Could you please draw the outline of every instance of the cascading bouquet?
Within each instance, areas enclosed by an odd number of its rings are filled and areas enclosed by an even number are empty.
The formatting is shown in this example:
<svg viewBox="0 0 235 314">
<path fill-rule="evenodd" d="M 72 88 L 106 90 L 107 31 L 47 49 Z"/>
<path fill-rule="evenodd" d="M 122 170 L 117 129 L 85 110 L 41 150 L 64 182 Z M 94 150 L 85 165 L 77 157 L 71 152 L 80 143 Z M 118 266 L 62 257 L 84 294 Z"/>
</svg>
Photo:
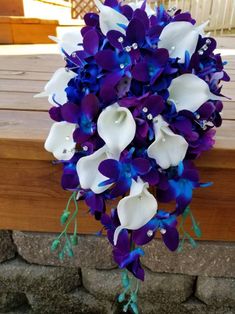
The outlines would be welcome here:
<svg viewBox="0 0 235 314">
<path fill-rule="evenodd" d="M 102 223 L 112 246 L 114 259 L 121 269 L 126 269 L 122 275 L 123 292 L 119 296 L 120 303 L 126 300 L 124 312 L 130 307 L 134 313 L 138 313 L 137 298 L 138 282 L 136 289 L 130 274 L 131 272 L 137 279 L 144 280 L 144 271 L 139 258 L 145 254 L 141 246 L 152 240 L 158 231 L 161 235 L 164 243 L 172 251 L 181 248 L 186 238 L 195 247 L 195 240 L 184 230 L 183 223 L 187 216 L 192 219 L 192 228 L 196 236 L 200 237 L 201 231 L 190 210 L 189 205 L 195 188 L 210 185 L 200 183 L 197 171 L 192 161 L 213 146 L 215 132 L 213 128 L 221 125 L 222 96 L 220 82 L 230 80 L 223 68 L 223 63 L 219 54 L 215 54 L 216 40 L 205 35 L 203 30 L 207 23 L 197 26 L 191 15 L 174 9 L 166 10 L 161 5 L 153 10 L 145 1 L 127 4 L 113 0 L 106 0 L 103 5 L 99 0 L 94 0 L 100 13 L 87 13 L 84 18 L 86 26 L 80 31 L 66 33 L 61 40 L 56 39 L 66 63 L 65 68 L 58 69 L 39 96 L 49 96 L 49 101 L 53 106 L 49 112 L 54 122 L 44 147 L 63 165 L 62 188 L 73 192 L 61 217 L 61 222 L 65 228 L 52 245 L 52 250 L 58 250 L 61 258 L 66 254 L 73 256 L 72 246 L 77 244 L 77 231 L 76 218 L 79 200 L 85 200 L 91 214 Z M 170 212 L 158 208 L 158 202 L 169 202 L 175 201 L 174 209 Z M 116 200 L 117 207 L 110 211 L 106 211 L 107 200 Z M 74 234 L 69 237 L 66 231 L 73 221 L 75 225 Z M 71 201 L 76 207 L 72 214 L 70 209 Z M 177 225 L 178 216 L 182 216 L 181 224 Z M 183 239 L 179 242 L 179 230 Z M 65 237 L 64 246 L 60 240 Z"/>
</svg>

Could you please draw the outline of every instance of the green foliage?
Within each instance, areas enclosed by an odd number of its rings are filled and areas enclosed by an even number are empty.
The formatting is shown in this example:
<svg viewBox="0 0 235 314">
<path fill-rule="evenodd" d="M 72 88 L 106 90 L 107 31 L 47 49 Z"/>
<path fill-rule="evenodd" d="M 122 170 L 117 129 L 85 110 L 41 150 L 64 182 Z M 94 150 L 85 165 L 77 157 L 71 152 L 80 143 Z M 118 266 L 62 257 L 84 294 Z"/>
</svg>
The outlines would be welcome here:
<svg viewBox="0 0 235 314">
<path fill-rule="evenodd" d="M 196 237 L 199 238 L 202 236 L 202 233 L 198 223 L 196 221 L 191 211 L 189 206 L 188 206 L 182 215 L 182 220 L 179 227 L 179 231 L 183 234 L 183 236 L 178 248 L 178 252 L 182 252 L 185 241 L 187 239 L 193 248 L 195 248 L 197 247 L 197 243 L 189 233 L 185 231 L 184 224 L 187 218 L 190 217 L 192 225 L 192 229 Z"/>
<path fill-rule="evenodd" d="M 66 255 L 70 257 L 74 257 L 73 246 L 77 246 L 78 242 L 77 231 L 77 222 L 78 206 L 76 197 L 77 193 L 78 192 L 74 192 L 70 197 L 67 204 L 65 209 L 62 214 L 60 218 L 61 225 L 65 225 L 64 229 L 60 234 L 53 242 L 51 246 L 51 251 L 55 251 L 61 248 L 61 250 L 59 250 L 58 255 L 59 259 L 63 260 L 65 256 Z M 74 230 L 73 234 L 69 237 L 67 233 L 68 228 L 69 228 L 72 223 L 74 224 Z M 74 208 L 75 208 L 72 214 L 71 216 L 71 212 L 69 209 L 72 201 L 73 205 L 74 203 Z M 63 237 L 64 241 L 60 241 Z M 61 247 L 62 243 L 64 243 L 65 244 Z"/>
</svg>

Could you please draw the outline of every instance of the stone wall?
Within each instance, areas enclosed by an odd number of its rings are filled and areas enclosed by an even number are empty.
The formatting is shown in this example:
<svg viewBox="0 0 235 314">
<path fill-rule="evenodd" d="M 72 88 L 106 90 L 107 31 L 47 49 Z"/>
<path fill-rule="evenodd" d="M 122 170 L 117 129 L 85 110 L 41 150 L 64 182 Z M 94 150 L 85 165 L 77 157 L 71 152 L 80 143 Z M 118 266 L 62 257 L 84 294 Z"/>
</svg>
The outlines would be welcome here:
<svg viewBox="0 0 235 314">
<path fill-rule="evenodd" d="M 113 314 L 123 313 L 115 300 L 121 290 L 120 279 L 120 271 L 113 262 L 111 248 L 104 237 L 88 236 L 80 236 L 74 258 L 66 258 L 62 261 L 58 259 L 56 254 L 50 252 L 51 243 L 56 235 L 50 234 L 0 231 L 0 313 L 19 313 L 54 314 L 58 313 Z M 139 293 L 139 300 L 140 312 L 146 314 L 150 313 L 157 314 L 231 314 L 235 313 L 235 245 L 231 243 L 200 242 L 197 249 L 192 249 L 186 245 L 182 253 L 171 253 L 164 247 L 160 241 L 156 240 L 145 247 L 145 256 L 142 261 L 146 271 L 146 280 L 141 286 Z"/>
</svg>

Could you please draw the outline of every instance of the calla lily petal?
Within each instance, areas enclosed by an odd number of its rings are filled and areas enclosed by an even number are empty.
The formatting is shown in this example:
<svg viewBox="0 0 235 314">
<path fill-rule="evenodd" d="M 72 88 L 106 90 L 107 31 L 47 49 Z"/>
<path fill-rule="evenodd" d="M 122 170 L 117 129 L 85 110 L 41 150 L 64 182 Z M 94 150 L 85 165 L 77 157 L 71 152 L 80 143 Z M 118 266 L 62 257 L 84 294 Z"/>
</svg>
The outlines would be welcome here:
<svg viewBox="0 0 235 314">
<path fill-rule="evenodd" d="M 135 135 L 136 130 L 136 126 L 135 121 L 130 110 L 124 107 L 121 107 L 117 104 L 109 106 L 103 110 L 98 119 L 97 125 L 97 129 L 100 136 L 105 142 L 108 148 L 110 153 L 114 155 L 114 157 L 118 159 L 121 152 L 130 144 L 133 139 Z"/>
<path fill-rule="evenodd" d="M 184 158 L 186 154 L 188 148 L 188 144 L 183 137 L 172 132 L 172 130 L 168 127 L 167 123 L 163 120 L 161 116 L 159 115 L 154 123 L 155 136 L 155 140 L 149 147 L 147 151 L 149 157 L 155 159 L 157 163 L 162 169 L 166 169 L 172 166 L 177 166 Z"/>
<path fill-rule="evenodd" d="M 137 182 L 132 179 L 132 183 L 129 196 L 123 198 L 119 203 L 117 207 L 117 211 L 118 215 L 121 225 L 116 228 L 114 235 L 114 244 L 116 246 L 119 234 L 123 229 L 136 230 L 140 228 L 150 221 L 157 212 L 157 202 L 153 195 L 148 191 L 148 184 L 143 182 L 139 177 Z"/>
<path fill-rule="evenodd" d="M 81 158 L 78 162 L 77 165 L 77 171 L 79 178 L 80 184 L 83 189 L 88 189 L 92 190 L 95 194 L 99 194 L 103 192 L 108 189 L 111 185 L 99 186 L 100 183 L 108 179 L 108 178 L 101 174 L 98 169 L 101 162 L 109 158 L 107 151 L 107 148 L 108 147 L 104 146 L 92 154 Z"/>
<path fill-rule="evenodd" d="M 180 58 L 179 63 L 185 63 L 185 53 L 187 50 L 191 57 L 196 49 L 198 41 L 199 36 L 202 32 L 206 24 L 202 24 L 202 25 L 197 27 L 188 22 L 180 21 L 172 22 L 165 26 L 160 36 L 160 40 L 158 44 L 158 48 L 164 48 L 168 50 L 170 57 L 175 58 Z"/>
<path fill-rule="evenodd" d="M 54 157 L 59 160 L 70 160 L 73 156 L 75 152 L 75 148 L 76 144 L 73 140 L 73 133 L 76 127 L 76 125 L 63 121 L 61 122 L 57 122 L 52 125 L 50 132 L 47 138 L 44 146 L 46 150 L 52 153 L 53 153 Z"/>
<path fill-rule="evenodd" d="M 108 6 L 104 5 L 98 0 L 94 0 L 95 3 L 97 7 L 100 11 L 99 18 L 100 27 L 102 32 L 105 36 L 111 30 L 116 30 L 122 33 L 122 34 L 126 34 L 124 28 L 119 25 L 127 26 L 129 23 L 128 19 L 123 15 L 117 11 Z"/>
<path fill-rule="evenodd" d="M 68 55 L 70 55 L 75 51 L 82 50 L 82 45 L 80 45 L 82 42 L 83 41 L 82 36 L 79 29 L 77 30 L 72 30 L 63 34 L 61 38 L 58 38 L 53 36 L 49 36 L 50 39 L 58 43 L 60 50 L 63 56 L 65 51 Z"/>
<path fill-rule="evenodd" d="M 172 80 L 169 90 L 170 95 L 169 97 L 175 104 L 177 112 L 184 110 L 188 110 L 194 112 L 204 103 L 209 100 L 221 100 L 222 97 L 215 95 L 211 93 L 208 85 L 205 81 L 193 74 L 184 74 Z"/>
<path fill-rule="evenodd" d="M 43 92 L 34 96 L 35 98 L 42 97 L 48 97 L 49 102 L 54 105 L 55 103 L 56 105 L 60 104 L 62 105 L 66 103 L 68 99 L 65 90 L 67 88 L 69 81 L 77 75 L 77 74 L 71 71 L 68 71 L 64 68 L 60 68 L 55 72 L 50 80 L 46 85 Z"/>
</svg>

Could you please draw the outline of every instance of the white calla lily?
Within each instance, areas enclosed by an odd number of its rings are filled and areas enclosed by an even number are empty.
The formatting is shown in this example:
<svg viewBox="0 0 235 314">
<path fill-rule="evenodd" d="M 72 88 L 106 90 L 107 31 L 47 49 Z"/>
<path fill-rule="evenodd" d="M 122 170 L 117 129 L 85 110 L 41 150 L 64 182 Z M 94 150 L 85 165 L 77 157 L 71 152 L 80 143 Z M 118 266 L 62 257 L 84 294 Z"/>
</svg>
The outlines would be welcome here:
<svg viewBox="0 0 235 314">
<path fill-rule="evenodd" d="M 150 221 L 156 213 L 158 205 L 156 200 L 154 196 L 148 191 L 148 184 L 143 182 L 139 177 L 137 182 L 132 179 L 132 183 L 129 196 L 124 197 L 119 203 L 117 207 L 117 211 L 120 222 L 120 226 L 116 228 L 113 240 L 115 246 L 117 243 L 118 237 L 120 233 L 123 229 L 136 230 L 140 228 Z"/>
<path fill-rule="evenodd" d="M 120 153 L 130 144 L 133 139 L 135 135 L 136 129 L 136 124 L 134 119 L 130 110 L 124 107 L 120 107 L 117 103 L 113 105 L 109 106 L 102 111 L 98 119 L 97 126 L 98 133 L 100 137 L 104 140 L 110 152 L 113 156 L 113 158 L 119 159 Z"/>
<path fill-rule="evenodd" d="M 100 183 L 108 179 L 108 178 L 103 175 L 99 172 L 98 168 L 101 162 L 109 158 L 110 158 L 107 152 L 107 148 L 108 147 L 104 146 L 92 154 L 81 158 L 78 162 L 77 165 L 77 171 L 79 178 L 80 184 L 83 189 L 91 189 L 95 194 L 99 194 L 103 192 L 108 189 L 111 185 L 108 185 L 100 187 L 99 184 Z"/>
<path fill-rule="evenodd" d="M 57 43 L 58 43 L 59 49 L 62 55 L 64 55 L 64 51 L 69 55 L 76 51 L 81 50 L 83 49 L 82 45 L 78 45 L 81 44 L 83 41 L 82 36 L 80 31 L 79 28 L 76 30 L 71 30 L 67 32 L 64 33 L 61 37 L 62 38 L 58 38 L 54 36 L 48 36 L 49 38 Z"/>
<path fill-rule="evenodd" d="M 141 8 L 144 2 L 143 0 L 141 1 L 137 1 L 128 3 L 128 7 L 129 6 L 134 10 Z M 151 7 L 148 3 L 146 3 L 146 7 L 145 10 L 148 16 L 154 15 L 156 13 Z"/>
<path fill-rule="evenodd" d="M 149 157 L 155 159 L 157 163 L 162 169 L 166 169 L 172 166 L 177 166 L 184 158 L 186 154 L 188 148 L 188 144 L 186 140 L 181 136 L 176 134 L 169 128 L 167 123 L 163 119 L 160 114 L 154 120 L 155 141 L 150 145 L 147 151 Z"/>
<path fill-rule="evenodd" d="M 185 52 L 188 51 L 191 57 L 194 52 L 195 52 L 198 41 L 199 35 L 203 33 L 203 29 L 207 25 L 209 21 L 199 26 L 194 26 L 189 22 L 181 21 L 176 22 L 172 22 L 165 26 L 160 36 L 160 40 L 158 44 L 158 48 L 164 48 L 168 50 L 170 57 L 175 58 L 180 58 L 179 63 L 185 63 Z"/>
<path fill-rule="evenodd" d="M 55 72 L 50 80 L 46 85 L 43 92 L 34 96 L 35 98 L 44 97 L 48 97 L 49 102 L 54 105 L 54 104 L 58 104 L 62 105 L 67 102 L 67 95 L 65 91 L 68 85 L 69 81 L 77 75 L 77 74 L 71 71 L 68 71 L 64 68 L 60 68 Z"/>
<path fill-rule="evenodd" d="M 123 25 L 126 26 L 129 24 L 129 20 L 123 15 L 117 11 L 110 7 L 102 4 L 99 0 L 94 0 L 95 4 L 99 10 L 100 11 L 99 18 L 100 27 L 103 34 L 105 37 L 107 33 L 112 30 L 116 30 L 124 34 L 126 33 L 125 29 L 119 25 Z"/>
<path fill-rule="evenodd" d="M 70 160 L 73 156 L 75 152 L 75 148 L 76 144 L 73 139 L 73 133 L 76 127 L 76 125 L 63 121 L 61 122 L 57 122 L 52 125 L 51 129 L 44 145 L 45 149 L 50 152 L 53 153 L 54 157 L 59 160 Z"/>
<path fill-rule="evenodd" d="M 209 100 L 220 100 L 223 98 L 218 96 L 211 93 L 208 84 L 203 80 L 193 74 L 184 74 L 172 80 L 171 84 L 168 90 L 170 94 L 169 99 L 173 101 L 176 107 L 177 113 L 181 110 L 188 110 L 194 112 L 204 103 Z"/>
</svg>

